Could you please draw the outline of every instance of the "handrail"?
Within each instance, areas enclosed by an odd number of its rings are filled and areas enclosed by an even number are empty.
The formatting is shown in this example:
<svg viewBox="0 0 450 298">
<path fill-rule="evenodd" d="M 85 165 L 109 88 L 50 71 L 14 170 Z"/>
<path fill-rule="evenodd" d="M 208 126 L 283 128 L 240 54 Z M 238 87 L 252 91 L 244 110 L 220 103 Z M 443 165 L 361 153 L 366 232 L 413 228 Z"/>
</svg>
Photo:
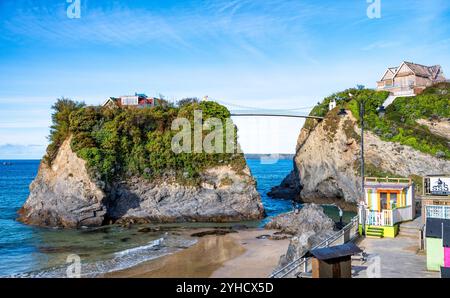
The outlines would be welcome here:
<svg viewBox="0 0 450 298">
<path fill-rule="evenodd" d="M 341 237 L 346 232 L 359 224 L 359 216 L 357 215 L 351 219 L 351 222 L 338 232 L 334 234 L 320 243 L 316 245 L 308 250 L 312 250 L 325 247 L 329 247 L 329 245 Z M 307 262 L 308 258 L 302 257 L 298 258 L 276 271 L 271 274 L 268 278 L 281 278 L 286 276 L 299 267 Z M 351 241 L 355 238 L 353 237 L 349 240 Z M 277 276 L 282 273 L 285 273 L 279 276 Z M 286 273 L 285 270 L 289 270 Z"/>
</svg>

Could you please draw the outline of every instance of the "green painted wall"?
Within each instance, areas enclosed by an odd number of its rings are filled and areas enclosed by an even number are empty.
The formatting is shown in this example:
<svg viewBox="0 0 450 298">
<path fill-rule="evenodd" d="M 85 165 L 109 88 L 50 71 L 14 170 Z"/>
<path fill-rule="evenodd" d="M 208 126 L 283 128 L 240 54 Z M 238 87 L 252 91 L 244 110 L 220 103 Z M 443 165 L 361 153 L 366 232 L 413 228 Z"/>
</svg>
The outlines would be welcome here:
<svg viewBox="0 0 450 298">
<path fill-rule="evenodd" d="M 444 265 L 444 254 L 443 241 L 442 239 L 434 238 L 426 238 L 427 261 L 427 270 L 432 271 L 440 271 L 440 267 Z"/>
</svg>

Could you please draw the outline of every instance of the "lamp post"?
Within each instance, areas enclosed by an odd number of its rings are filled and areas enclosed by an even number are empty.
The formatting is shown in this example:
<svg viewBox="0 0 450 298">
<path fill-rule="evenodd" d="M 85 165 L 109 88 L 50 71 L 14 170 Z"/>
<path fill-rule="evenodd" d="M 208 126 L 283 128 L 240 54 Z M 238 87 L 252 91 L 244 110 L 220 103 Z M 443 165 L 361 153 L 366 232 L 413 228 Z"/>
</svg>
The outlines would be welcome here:
<svg viewBox="0 0 450 298">
<path fill-rule="evenodd" d="M 364 146 L 364 128 L 365 124 L 364 120 L 366 104 L 369 98 L 363 97 L 358 97 L 357 101 L 359 105 L 359 112 L 361 131 L 361 148 L 360 152 L 361 172 L 361 188 L 363 194 L 359 204 L 359 208 L 361 208 L 362 222 L 362 230 L 363 236 L 366 236 L 366 221 L 365 200 L 364 198 L 365 194 L 365 169 Z M 384 117 L 386 111 L 384 106 L 380 106 L 377 110 L 380 117 Z M 338 113 L 338 116 L 345 117 L 347 114 L 346 110 L 342 107 Z M 349 93 L 350 98 L 353 98 L 353 94 Z M 363 90 L 360 87 L 359 90 Z"/>
</svg>

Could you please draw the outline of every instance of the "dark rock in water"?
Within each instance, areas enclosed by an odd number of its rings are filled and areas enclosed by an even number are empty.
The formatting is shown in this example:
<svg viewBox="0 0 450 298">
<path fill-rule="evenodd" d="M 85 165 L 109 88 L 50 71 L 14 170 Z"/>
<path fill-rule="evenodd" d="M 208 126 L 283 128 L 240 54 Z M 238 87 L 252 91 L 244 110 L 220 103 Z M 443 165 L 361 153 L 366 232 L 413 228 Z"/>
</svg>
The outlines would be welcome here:
<svg viewBox="0 0 450 298">
<path fill-rule="evenodd" d="M 289 235 L 283 234 L 285 235 L 273 235 L 268 238 L 269 240 L 273 240 L 276 241 L 289 239 L 292 237 Z"/>
<path fill-rule="evenodd" d="M 110 227 L 104 226 L 103 227 L 95 228 L 91 228 L 81 229 L 80 231 L 84 234 L 89 234 L 102 233 L 106 234 L 110 232 Z"/>
<path fill-rule="evenodd" d="M 141 227 L 136 231 L 143 233 L 154 232 L 159 231 L 159 229 L 155 228 L 145 227 Z"/>
<path fill-rule="evenodd" d="M 290 174 L 285 177 L 279 186 L 274 186 L 268 194 L 268 196 L 269 196 L 273 198 L 284 199 L 297 199 L 300 193 L 301 189 L 300 181 L 299 180 L 297 174 L 294 169 Z"/>
<path fill-rule="evenodd" d="M 122 242 L 126 242 L 132 238 L 128 237 L 124 237 L 126 238 L 121 238 L 120 241 Z"/>
<path fill-rule="evenodd" d="M 222 229 L 218 229 L 216 230 L 211 230 L 195 233 L 191 234 L 192 237 L 202 237 L 210 235 L 217 235 L 217 236 L 221 235 L 225 235 L 231 233 L 237 233 L 237 231 L 229 229 L 227 230 Z"/>
<path fill-rule="evenodd" d="M 234 225 L 230 228 L 232 229 L 237 230 L 244 230 L 248 229 L 248 226 L 247 226 L 243 224 L 236 224 L 238 225 Z"/>
<path fill-rule="evenodd" d="M 283 233 L 277 232 L 279 233 L 274 233 L 273 235 L 263 234 L 265 235 L 260 235 L 255 238 L 259 239 L 265 239 L 277 241 L 279 240 L 283 240 L 291 238 L 291 236 Z"/>
</svg>

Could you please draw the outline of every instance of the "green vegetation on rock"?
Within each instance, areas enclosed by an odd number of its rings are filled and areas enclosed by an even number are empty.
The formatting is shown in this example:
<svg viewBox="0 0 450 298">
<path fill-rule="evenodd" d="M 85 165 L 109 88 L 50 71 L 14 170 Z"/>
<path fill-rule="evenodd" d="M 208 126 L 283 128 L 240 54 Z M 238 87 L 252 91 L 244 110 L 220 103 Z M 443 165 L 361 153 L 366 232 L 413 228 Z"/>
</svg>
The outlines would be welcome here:
<svg viewBox="0 0 450 298">
<path fill-rule="evenodd" d="M 377 108 L 382 105 L 385 100 L 389 96 L 389 92 L 354 88 L 346 90 L 342 92 L 336 93 L 326 98 L 311 111 L 310 115 L 317 116 L 335 118 L 336 110 L 343 108 L 350 110 L 359 123 L 359 107 L 358 100 L 362 99 L 366 100 L 365 118 L 366 128 L 376 134 L 384 141 L 396 142 L 405 145 L 409 146 L 419 151 L 442 158 L 450 159 L 450 149 L 449 140 L 443 137 L 432 134 L 428 127 L 421 125 L 416 122 L 419 119 L 426 119 L 433 118 L 437 119 L 450 117 L 450 83 L 441 83 L 429 88 L 428 88 L 421 94 L 415 97 L 399 97 L 387 108 L 386 116 L 383 118 L 378 117 Z M 328 105 L 332 99 L 336 100 L 338 107 L 332 112 L 328 112 Z M 316 120 L 307 119 L 304 127 L 310 129 L 315 126 Z M 332 134 L 333 130 L 331 126 L 329 130 Z M 336 121 L 329 120 L 330 124 Z M 352 97 L 348 96 L 351 92 Z"/>
<path fill-rule="evenodd" d="M 178 107 L 170 106 L 140 109 L 136 108 L 106 108 L 95 106 L 89 106 L 66 99 L 59 99 L 53 107 L 54 111 L 52 116 L 53 124 L 50 137 L 51 143 L 47 149 L 46 161 L 49 165 L 55 157 L 61 144 L 72 135 L 71 149 L 81 158 L 86 161 L 89 173 L 94 178 L 109 182 L 125 177 L 140 176 L 150 179 L 164 178 L 168 175 L 185 184 L 198 184 L 201 172 L 208 168 L 223 165 L 231 165 L 237 172 L 245 168 L 246 162 L 242 153 L 174 153 L 171 146 L 172 138 L 179 132 L 171 129 L 172 122 L 175 118 L 182 117 L 190 121 L 192 132 L 194 128 L 194 110 L 202 110 L 203 120 L 213 117 L 220 119 L 224 124 L 230 113 L 225 107 L 213 102 L 186 101 Z M 236 128 L 233 124 L 234 134 L 234 143 L 237 144 L 237 137 Z M 203 137 L 211 131 L 203 130 Z M 226 134 L 224 125 L 224 144 Z"/>
</svg>

